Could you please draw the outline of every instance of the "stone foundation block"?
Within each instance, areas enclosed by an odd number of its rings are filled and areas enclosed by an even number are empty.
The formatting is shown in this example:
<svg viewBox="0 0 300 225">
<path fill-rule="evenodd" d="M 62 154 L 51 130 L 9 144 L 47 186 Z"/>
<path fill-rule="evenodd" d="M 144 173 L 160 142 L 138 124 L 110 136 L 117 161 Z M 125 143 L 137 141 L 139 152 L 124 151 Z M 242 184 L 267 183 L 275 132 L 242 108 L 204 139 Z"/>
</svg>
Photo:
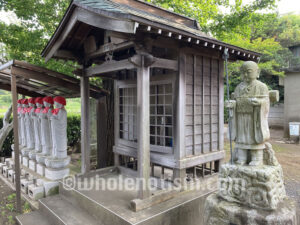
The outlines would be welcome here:
<svg viewBox="0 0 300 225">
<path fill-rule="evenodd" d="M 11 169 L 11 170 L 8 171 L 8 180 L 12 183 L 14 183 L 15 173 L 15 171 Z"/>
<path fill-rule="evenodd" d="M 216 194 L 212 194 L 207 198 L 205 203 L 204 220 L 204 225 L 297 225 L 296 210 L 296 204 L 293 200 L 286 198 L 278 204 L 278 208 L 275 210 L 269 210 L 255 209 L 233 202 L 229 202 L 224 200 Z"/>
<path fill-rule="evenodd" d="M 37 186 L 34 184 L 32 184 L 28 186 L 28 195 L 31 199 L 36 201 L 40 199 L 45 197 L 44 187 L 42 186 Z"/>
<path fill-rule="evenodd" d="M 4 167 L 3 165 L 2 171 L 2 175 L 6 178 L 8 178 L 8 171 L 9 169 L 7 165 L 5 165 Z"/>
<path fill-rule="evenodd" d="M 59 192 L 59 182 L 54 181 L 50 181 L 48 182 L 46 181 L 43 183 L 45 194 L 46 197 L 58 194 Z"/>
<path fill-rule="evenodd" d="M 249 166 L 243 166 L 228 164 L 223 164 L 221 168 L 219 175 L 219 190 L 218 195 L 224 199 L 230 202 L 234 202 L 238 203 L 254 208 L 267 209 L 271 210 L 276 209 L 279 203 L 285 198 L 286 194 L 283 181 L 283 174 L 282 169 L 280 165 L 272 166 L 265 165 L 257 167 Z"/>
<path fill-rule="evenodd" d="M 29 185 L 33 184 L 33 180 L 26 179 L 22 179 L 21 182 L 21 190 L 23 193 L 28 194 L 28 185 Z"/>
<path fill-rule="evenodd" d="M 59 180 L 69 175 L 69 168 L 55 169 L 49 168 L 45 168 L 45 177 L 50 180 L 55 181 L 55 180 Z"/>
<path fill-rule="evenodd" d="M 0 163 L 0 173 L 3 174 L 3 167 L 6 165 L 4 163 Z"/>
<path fill-rule="evenodd" d="M 29 160 L 29 169 L 30 169 L 35 172 L 36 172 L 37 168 L 37 164 L 35 160 Z"/>
<path fill-rule="evenodd" d="M 39 175 L 44 176 L 45 176 L 45 166 L 41 164 L 37 164 L 36 169 L 36 171 Z"/>
<path fill-rule="evenodd" d="M 22 165 L 26 167 L 29 167 L 29 158 L 25 156 L 23 156 L 22 159 Z"/>
</svg>

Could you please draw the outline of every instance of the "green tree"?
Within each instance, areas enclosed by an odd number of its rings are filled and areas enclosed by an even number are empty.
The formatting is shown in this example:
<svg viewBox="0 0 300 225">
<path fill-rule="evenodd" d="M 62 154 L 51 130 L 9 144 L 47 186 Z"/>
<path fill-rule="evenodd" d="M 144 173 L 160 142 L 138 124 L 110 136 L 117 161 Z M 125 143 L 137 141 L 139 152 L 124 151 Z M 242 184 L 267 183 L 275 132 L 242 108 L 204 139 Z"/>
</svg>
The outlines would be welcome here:
<svg viewBox="0 0 300 225">
<path fill-rule="evenodd" d="M 16 14 L 17 20 L 13 23 L 7 24 L 3 22 L 0 22 L 0 43 L 3 43 L 2 51 L 5 51 L 5 56 L 2 55 L 2 61 L 7 61 L 13 59 L 24 60 L 31 63 L 61 72 L 72 75 L 72 71 L 74 70 L 74 63 L 70 62 L 67 62 L 51 60 L 46 64 L 40 54 L 58 25 L 64 14 L 69 4 L 69 0 L 64 0 L 60 1 L 54 0 L 25 0 L 27 1 L 19 0 L 2 0 L 0 3 L 0 9 L 8 12 L 12 12 Z"/>
</svg>

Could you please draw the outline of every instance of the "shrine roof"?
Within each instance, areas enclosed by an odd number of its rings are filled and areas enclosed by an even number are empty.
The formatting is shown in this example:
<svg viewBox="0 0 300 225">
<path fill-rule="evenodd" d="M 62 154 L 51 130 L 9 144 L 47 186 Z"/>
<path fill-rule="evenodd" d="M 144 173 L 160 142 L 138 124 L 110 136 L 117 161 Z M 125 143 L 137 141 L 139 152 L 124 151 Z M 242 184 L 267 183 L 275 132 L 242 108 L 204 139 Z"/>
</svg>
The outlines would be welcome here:
<svg viewBox="0 0 300 225">
<path fill-rule="evenodd" d="M 70 59 L 66 54 L 62 57 L 57 54 L 58 50 L 67 50 L 71 51 L 75 46 L 78 50 L 90 32 L 89 27 L 85 27 L 79 24 L 85 24 L 89 26 L 96 27 L 101 29 L 127 33 L 134 35 L 138 32 L 145 32 L 152 33 L 155 31 L 157 35 L 163 35 L 167 37 L 179 40 L 179 41 L 215 49 L 222 51 L 227 47 L 232 60 L 254 60 L 259 61 L 260 53 L 249 50 L 226 43 L 218 40 L 201 30 L 196 20 L 153 5 L 139 0 L 73 0 L 56 30 L 54 34 L 43 51 L 42 56 L 48 60 L 53 57 L 57 58 L 66 58 Z M 110 27 L 105 21 L 111 20 L 112 22 Z M 79 12 L 80 16 L 75 14 Z"/>
<path fill-rule="evenodd" d="M 76 78 L 41 67 L 22 61 L 14 60 L 0 66 L 0 89 L 11 91 L 11 76 L 15 75 L 17 79 L 17 92 L 26 96 L 36 97 L 43 96 L 62 96 L 68 98 L 74 98 L 80 96 L 80 80 Z M 94 85 L 90 85 L 90 96 L 97 99 L 102 96 L 109 94 L 110 93 L 106 90 L 98 87 Z"/>
</svg>

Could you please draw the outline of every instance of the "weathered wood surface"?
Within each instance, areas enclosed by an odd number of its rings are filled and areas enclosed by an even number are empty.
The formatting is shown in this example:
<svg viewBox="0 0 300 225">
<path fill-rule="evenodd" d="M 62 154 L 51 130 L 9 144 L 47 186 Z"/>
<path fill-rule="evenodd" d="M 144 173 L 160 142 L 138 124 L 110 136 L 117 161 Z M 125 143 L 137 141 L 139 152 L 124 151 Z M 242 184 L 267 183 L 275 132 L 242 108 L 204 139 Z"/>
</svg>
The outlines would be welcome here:
<svg viewBox="0 0 300 225">
<path fill-rule="evenodd" d="M 90 170 L 90 150 L 91 152 L 90 145 L 90 135 L 91 137 L 90 130 L 90 118 L 89 113 L 90 109 L 89 98 L 89 78 L 85 76 L 85 73 L 81 78 L 81 173 L 84 174 L 88 173 Z"/>
<path fill-rule="evenodd" d="M 139 184 L 139 194 L 138 198 L 143 199 L 148 198 L 150 195 L 149 183 L 150 171 L 150 132 L 149 128 L 150 124 L 150 100 L 149 102 L 150 96 L 150 67 L 144 67 L 144 56 L 141 55 L 142 61 L 142 66 L 137 68 L 137 119 L 138 123 L 137 124 L 138 146 L 138 174 L 139 178 L 143 179 Z"/>
<path fill-rule="evenodd" d="M 17 105 L 18 97 L 17 93 L 16 76 L 13 74 L 11 74 L 11 90 L 12 98 L 13 106 L 12 104 L 13 116 L 13 120 L 14 140 L 14 147 L 15 159 L 14 157 L 15 163 L 15 176 L 16 194 L 17 212 L 20 213 L 22 212 L 21 204 L 21 192 L 20 173 L 20 161 L 19 154 L 20 156 L 19 145 L 19 137 L 18 114 Z"/>
<path fill-rule="evenodd" d="M 220 79 L 222 76 L 220 66 L 220 60 L 200 55 L 188 53 L 186 59 L 186 80 L 185 85 L 186 89 L 185 120 L 185 153 L 187 156 L 198 155 L 219 150 L 222 145 L 220 139 L 220 128 L 222 129 L 220 122 L 223 115 L 220 108 L 221 100 L 220 89 L 222 85 Z"/>
</svg>

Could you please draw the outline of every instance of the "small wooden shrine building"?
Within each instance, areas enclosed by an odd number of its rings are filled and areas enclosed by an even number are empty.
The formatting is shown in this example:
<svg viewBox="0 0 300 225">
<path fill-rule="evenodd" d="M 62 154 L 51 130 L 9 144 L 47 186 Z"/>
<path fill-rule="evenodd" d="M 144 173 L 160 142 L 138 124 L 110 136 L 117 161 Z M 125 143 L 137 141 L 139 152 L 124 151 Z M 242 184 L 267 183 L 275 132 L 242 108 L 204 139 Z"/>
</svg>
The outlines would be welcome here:
<svg viewBox="0 0 300 225">
<path fill-rule="evenodd" d="M 114 80 L 114 146 L 115 164 L 121 171 L 147 180 L 154 172 L 150 170 L 155 166 L 161 167 L 161 174 L 167 168 L 172 170 L 174 178 L 186 179 L 191 174 L 195 177 L 208 177 L 212 174 L 217 172 L 221 161 L 225 155 L 223 148 L 223 106 L 224 96 L 223 91 L 224 61 L 222 57 L 224 50 L 228 49 L 230 60 L 258 60 L 258 53 L 221 42 L 203 33 L 195 20 L 183 16 L 138 0 L 74 0 L 70 5 L 65 15 L 54 34 L 42 53 L 46 60 L 53 58 L 77 61 L 83 68 L 76 73 L 81 76 L 82 117 L 82 155 L 83 173 L 89 172 L 89 108 L 87 103 L 89 98 L 89 78 L 94 77 L 101 77 L 105 80 Z M 150 194 L 149 190 L 141 184 L 139 195 L 140 199 L 148 198 Z"/>
</svg>

